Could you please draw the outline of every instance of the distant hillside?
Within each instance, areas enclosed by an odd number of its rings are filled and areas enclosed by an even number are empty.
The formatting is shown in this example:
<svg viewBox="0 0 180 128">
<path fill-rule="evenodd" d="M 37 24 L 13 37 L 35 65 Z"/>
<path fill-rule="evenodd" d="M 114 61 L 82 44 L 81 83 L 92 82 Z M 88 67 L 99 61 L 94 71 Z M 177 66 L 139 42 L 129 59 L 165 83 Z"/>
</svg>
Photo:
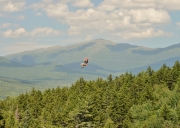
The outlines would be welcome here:
<svg viewBox="0 0 180 128">
<path fill-rule="evenodd" d="M 155 55 L 165 52 L 170 51 L 174 49 L 179 49 L 180 48 L 180 44 L 175 44 L 173 45 L 168 47 L 162 48 L 153 49 L 148 51 L 146 50 L 134 50 L 133 52 L 138 54 L 145 55 Z"/>
<path fill-rule="evenodd" d="M 140 67 L 131 69 L 123 70 L 125 72 L 126 71 L 130 71 L 135 74 L 136 74 L 141 71 L 146 71 L 146 69 L 150 66 L 153 70 L 157 70 L 160 69 L 163 64 L 165 64 L 170 67 L 172 67 L 174 64 L 175 61 L 176 63 L 177 59 L 180 63 L 180 56 L 178 57 L 176 57 L 170 58 L 166 60 L 161 61 L 147 65 Z"/>
<path fill-rule="evenodd" d="M 111 41 L 102 39 L 98 39 L 87 42 L 85 42 L 77 44 L 65 46 L 59 46 L 42 49 L 34 50 L 6 56 L 5 57 L 10 60 L 19 63 L 27 65 L 32 65 L 44 63 L 53 63 L 57 65 L 64 65 L 78 62 L 82 62 L 84 57 L 88 57 L 90 62 L 96 65 L 101 67 L 106 70 L 110 70 L 119 71 L 128 69 L 141 67 L 147 65 L 168 59 L 174 57 L 178 57 L 180 54 L 180 44 L 173 45 L 165 48 L 157 48 L 155 49 L 142 47 L 140 46 L 133 45 L 122 43 L 115 43 Z"/>
<path fill-rule="evenodd" d="M 115 43 L 111 41 L 102 39 L 97 39 L 88 42 L 84 42 L 76 44 L 65 46 L 59 46 L 42 49 L 34 50 L 6 56 L 0 58 L 0 78 L 5 79 L 9 79 L 17 81 L 26 85 L 31 85 L 35 87 L 43 87 L 44 89 L 49 88 L 60 86 L 69 86 L 81 77 L 87 80 L 93 80 L 99 77 L 106 78 L 110 73 L 114 76 L 118 76 L 127 71 L 130 71 L 135 74 L 143 70 L 146 70 L 149 65 L 155 70 L 159 69 L 165 62 L 168 66 L 172 66 L 176 60 L 180 60 L 180 44 L 173 45 L 165 48 L 150 48 L 127 44 L 125 43 Z M 89 57 L 89 62 L 87 67 L 81 69 L 80 65 L 83 61 L 84 57 Z"/>
<path fill-rule="evenodd" d="M 33 87 L 40 90 L 43 90 L 43 86 L 39 87 L 41 86 L 30 85 L 32 84 L 26 84 L 17 80 L 10 79 L 4 78 L 0 78 L 0 100 L 4 99 L 8 96 L 16 96 L 20 94 L 20 93 L 24 93 L 32 89 Z"/>
<path fill-rule="evenodd" d="M 0 66 L 5 67 L 26 67 L 26 66 L 20 63 L 19 63 L 12 61 L 9 60 L 3 57 L 0 57 Z"/>
<path fill-rule="evenodd" d="M 98 76 L 105 77 L 110 73 L 108 73 L 104 72 L 107 71 L 102 69 L 101 67 L 94 64 L 89 64 L 90 65 L 84 68 L 81 68 L 80 63 L 81 62 L 78 62 L 74 64 L 60 65 L 62 64 L 46 63 L 38 64 L 30 66 L 22 67 L 16 67 L 0 66 L 0 78 L 3 78 L 17 80 L 21 82 L 26 84 L 37 85 L 42 85 L 45 87 L 51 87 L 59 85 L 59 84 L 64 85 L 70 86 L 73 82 L 77 80 L 78 78 L 83 77 L 89 80 L 98 77 Z M 73 65 L 77 65 L 76 69 L 73 69 Z"/>
</svg>

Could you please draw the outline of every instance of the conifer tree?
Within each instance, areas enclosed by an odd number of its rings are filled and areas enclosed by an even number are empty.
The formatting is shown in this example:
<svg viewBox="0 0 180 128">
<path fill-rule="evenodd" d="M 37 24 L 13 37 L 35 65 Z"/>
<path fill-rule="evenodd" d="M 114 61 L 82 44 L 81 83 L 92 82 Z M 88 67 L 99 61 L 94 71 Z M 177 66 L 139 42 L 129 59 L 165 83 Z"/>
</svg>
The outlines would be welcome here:
<svg viewBox="0 0 180 128">
<path fill-rule="evenodd" d="M 4 120 L 2 109 L 3 108 L 0 108 L 0 128 L 4 128 L 4 124 L 5 126 L 4 122 L 5 123 Z M 1 106 L 1 102 L 0 105 Z"/>
<path fill-rule="evenodd" d="M 149 65 L 146 71 L 146 73 L 149 74 L 147 75 L 151 77 L 154 73 L 154 71 Z"/>
</svg>

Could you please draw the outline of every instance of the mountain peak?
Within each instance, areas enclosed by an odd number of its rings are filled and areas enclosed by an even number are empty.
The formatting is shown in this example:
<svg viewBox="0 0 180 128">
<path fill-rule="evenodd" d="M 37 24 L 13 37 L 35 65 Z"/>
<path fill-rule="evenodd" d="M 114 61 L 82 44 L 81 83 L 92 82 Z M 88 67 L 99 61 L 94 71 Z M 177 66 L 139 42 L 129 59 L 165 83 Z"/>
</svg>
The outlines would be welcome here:
<svg viewBox="0 0 180 128">
<path fill-rule="evenodd" d="M 98 39 L 94 39 L 94 41 L 108 41 L 106 39 L 100 38 L 96 38 Z"/>
<path fill-rule="evenodd" d="M 89 43 L 102 44 L 107 45 L 105 44 L 110 44 L 113 45 L 117 43 L 112 42 L 112 41 L 101 38 L 97 38 L 99 39 L 94 39 L 94 40 L 87 42 Z"/>
</svg>

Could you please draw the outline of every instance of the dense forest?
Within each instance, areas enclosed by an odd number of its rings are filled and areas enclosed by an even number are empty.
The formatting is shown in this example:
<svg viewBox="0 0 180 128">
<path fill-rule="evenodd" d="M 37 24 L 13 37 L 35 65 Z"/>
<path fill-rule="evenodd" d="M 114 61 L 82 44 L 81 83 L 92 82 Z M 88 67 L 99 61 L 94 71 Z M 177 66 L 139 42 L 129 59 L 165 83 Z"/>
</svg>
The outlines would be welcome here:
<svg viewBox="0 0 180 128">
<path fill-rule="evenodd" d="M 27 92 L 16 97 L 8 97 L 0 102 L 0 128 L 72 128 L 81 128 L 85 127 L 90 128 L 148 128 L 180 128 L 180 65 L 179 61 L 176 61 L 173 67 L 169 67 L 164 64 L 159 70 L 155 71 L 149 66 L 146 71 L 143 71 L 135 75 L 130 72 L 127 72 L 113 78 L 111 74 L 106 79 L 98 78 L 96 80 L 86 81 L 85 79 L 81 78 L 74 83 L 69 87 L 65 87 L 61 88 L 59 87 L 42 91 L 37 90 L 33 88 L 30 92 Z"/>
</svg>

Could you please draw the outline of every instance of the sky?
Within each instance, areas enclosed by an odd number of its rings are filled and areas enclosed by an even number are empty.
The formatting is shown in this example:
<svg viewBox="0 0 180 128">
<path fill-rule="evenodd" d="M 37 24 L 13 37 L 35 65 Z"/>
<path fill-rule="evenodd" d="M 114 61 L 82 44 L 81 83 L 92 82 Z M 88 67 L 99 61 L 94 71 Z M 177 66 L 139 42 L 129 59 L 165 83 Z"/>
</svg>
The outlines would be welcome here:
<svg viewBox="0 0 180 128">
<path fill-rule="evenodd" d="M 0 56 L 2 56 L 35 49 L 61 45 L 65 46 L 71 44 L 79 43 L 100 38 L 110 40 L 116 43 L 126 43 L 154 48 L 161 47 L 166 47 L 171 45 L 180 43 L 180 0 L 38 0 L 34 1 L 30 0 L 0 0 Z"/>
</svg>

